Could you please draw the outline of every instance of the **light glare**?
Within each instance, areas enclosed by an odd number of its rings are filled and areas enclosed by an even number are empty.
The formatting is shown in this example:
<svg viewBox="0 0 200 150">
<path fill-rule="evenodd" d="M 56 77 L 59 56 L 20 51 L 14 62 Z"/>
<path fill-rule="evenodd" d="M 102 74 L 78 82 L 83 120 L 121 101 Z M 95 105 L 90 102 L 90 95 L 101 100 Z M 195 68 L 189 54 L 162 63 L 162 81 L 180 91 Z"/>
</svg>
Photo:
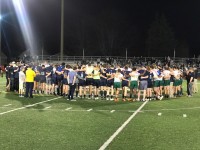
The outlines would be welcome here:
<svg viewBox="0 0 200 150">
<path fill-rule="evenodd" d="M 17 15 L 18 21 L 20 25 L 20 26 L 23 36 L 26 46 L 26 49 L 28 49 L 32 52 L 30 53 L 33 54 L 35 49 L 35 41 L 33 33 L 31 26 L 31 24 L 26 10 L 24 6 L 23 0 L 12 0 L 15 10 L 15 11 Z"/>
</svg>

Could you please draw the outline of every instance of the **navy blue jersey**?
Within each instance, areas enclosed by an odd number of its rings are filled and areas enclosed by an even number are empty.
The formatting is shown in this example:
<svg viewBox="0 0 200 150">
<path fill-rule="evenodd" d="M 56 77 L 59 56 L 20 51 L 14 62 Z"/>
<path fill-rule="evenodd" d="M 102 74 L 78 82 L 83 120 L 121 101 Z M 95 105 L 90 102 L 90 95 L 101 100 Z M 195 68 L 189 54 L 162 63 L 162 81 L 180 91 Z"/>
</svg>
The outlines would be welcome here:
<svg viewBox="0 0 200 150">
<path fill-rule="evenodd" d="M 131 72 L 127 70 L 125 70 L 124 72 L 123 70 L 123 75 L 125 79 L 129 79 L 130 77 L 129 73 Z"/>
<path fill-rule="evenodd" d="M 86 78 L 86 74 L 85 71 L 78 71 L 77 74 L 79 77 L 77 78 L 81 80 Z"/>
<path fill-rule="evenodd" d="M 154 76 L 152 72 L 148 72 L 148 82 L 149 82 L 153 81 L 153 76 Z"/>
<path fill-rule="evenodd" d="M 18 70 L 14 72 L 14 78 L 19 78 L 19 70 L 20 72 L 19 67 L 14 67 L 14 70 Z"/>
<path fill-rule="evenodd" d="M 64 70 L 64 66 L 58 66 L 56 69 L 56 71 L 61 72 Z"/>
<path fill-rule="evenodd" d="M 107 74 L 111 74 L 116 73 L 116 70 L 114 69 L 107 69 L 106 72 Z"/>
<path fill-rule="evenodd" d="M 46 72 L 49 73 L 53 71 L 53 66 L 49 66 L 46 68 Z"/>
<path fill-rule="evenodd" d="M 139 78 L 140 81 L 147 80 L 149 79 L 146 78 L 140 78 L 143 77 L 148 76 L 148 71 L 144 70 L 139 70 L 138 72 L 140 73 Z"/>
<path fill-rule="evenodd" d="M 40 66 L 34 66 L 33 69 L 35 72 L 39 71 L 43 68 Z"/>
<path fill-rule="evenodd" d="M 54 71 L 51 71 L 51 77 L 56 79 L 57 75 Z"/>
<path fill-rule="evenodd" d="M 67 78 L 69 71 L 70 70 L 64 69 L 63 72 L 63 77 L 66 78 Z"/>
<path fill-rule="evenodd" d="M 104 69 L 100 71 L 100 74 L 105 77 L 107 77 L 106 74 L 107 70 L 105 69 Z M 102 80 L 107 80 L 105 78 L 101 77 L 99 78 Z"/>
<path fill-rule="evenodd" d="M 9 78 L 14 78 L 14 67 L 12 66 L 10 66 L 8 71 L 9 73 Z"/>
<path fill-rule="evenodd" d="M 41 68 L 39 71 L 41 76 L 46 76 L 46 68 Z"/>
</svg>

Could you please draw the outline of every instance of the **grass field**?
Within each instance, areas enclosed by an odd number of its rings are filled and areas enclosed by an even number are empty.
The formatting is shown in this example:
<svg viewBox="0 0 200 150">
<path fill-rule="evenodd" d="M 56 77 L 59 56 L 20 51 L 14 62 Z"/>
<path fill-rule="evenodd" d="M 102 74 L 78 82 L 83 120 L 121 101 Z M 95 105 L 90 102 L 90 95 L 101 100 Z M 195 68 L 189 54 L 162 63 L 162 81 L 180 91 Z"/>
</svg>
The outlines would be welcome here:
<svg viewBox="0 0 200 150">
<path fill-rule="evenodd" d="M 34 96 L 34 99 L 19 98 L 17 94 L 4 92 L 5 86 L 4 87 L 5 81 L 1 79 L 0 87 L 1 91 L 0 98 L 0 149 L 5 150 L 64 150 L 95 150 L 103 146 L 102 149 L 119 150 L 155 150 L 159 149 L 164 150 L 183 150 L 200 149 L 200 95 L 199 93 L 190 98 L 184 96 L 180 98 L 159 101 L 141 102 L 120 102 L 116 103 L 112 101 L 94 100 L 78 100 L 74 102 L 68 101 L 62 97 L 48 96 Z"/>
</svg>

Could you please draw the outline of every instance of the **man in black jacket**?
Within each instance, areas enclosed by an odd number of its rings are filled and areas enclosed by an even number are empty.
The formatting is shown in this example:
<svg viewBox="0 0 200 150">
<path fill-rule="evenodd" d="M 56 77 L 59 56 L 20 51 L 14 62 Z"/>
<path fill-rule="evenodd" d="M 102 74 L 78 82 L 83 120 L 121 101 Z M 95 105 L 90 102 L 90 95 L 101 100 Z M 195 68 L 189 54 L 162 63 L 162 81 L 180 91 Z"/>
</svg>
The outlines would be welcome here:
<svg viewBox="0 0 200 150">
<path fill-rule="evenodd" d="M 192 89 L 193 89 L 194 77 L 194 72 L 193 68 L 190 68 L 187 72 L 186 76 L 187 84 L 187 91 L 188 97 L 191 97 L 193 92 Z"/>
</svg>

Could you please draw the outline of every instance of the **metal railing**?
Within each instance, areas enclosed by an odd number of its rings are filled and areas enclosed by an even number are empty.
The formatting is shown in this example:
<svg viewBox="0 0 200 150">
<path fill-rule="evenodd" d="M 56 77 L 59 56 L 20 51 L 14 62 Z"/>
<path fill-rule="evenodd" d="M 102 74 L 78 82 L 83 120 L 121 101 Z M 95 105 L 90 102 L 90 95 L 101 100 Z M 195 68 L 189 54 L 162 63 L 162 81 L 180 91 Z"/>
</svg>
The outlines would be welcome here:
<svg viewBox="0 0 200 150">
<path fill-rule="evenodd" d="M 113 56 L 63 56 L 63 62 L 71 62 L 69 63 L 75 62 L 73 63 L 79 62 L 85 60 L 83 61 L 90 62 L 96 62 L 100 60 L 102 62 L 106 62 L 110 61 L 118 63 L 119 62 L 130 62 L 128 61 L 139 63 L 152 61 L 150 62 L 165 62 L 169 59 L 166 57 L 131 57 Z M 31 56 L 32 60 L 35 61 L 39 62 L 41 63 L 45 61 L 51 63 L 57 62 L 61 62 L 60 55 L 39 55 L 37 56 Z M 170 59 L 172 62 L 173 63 L 192 64 L 197 63 L 195 64 L 199 64 L 200 60 L 200 58 L 183 58 L 178 57 L 174 58 L 170 58 Z"/>
</svg>

